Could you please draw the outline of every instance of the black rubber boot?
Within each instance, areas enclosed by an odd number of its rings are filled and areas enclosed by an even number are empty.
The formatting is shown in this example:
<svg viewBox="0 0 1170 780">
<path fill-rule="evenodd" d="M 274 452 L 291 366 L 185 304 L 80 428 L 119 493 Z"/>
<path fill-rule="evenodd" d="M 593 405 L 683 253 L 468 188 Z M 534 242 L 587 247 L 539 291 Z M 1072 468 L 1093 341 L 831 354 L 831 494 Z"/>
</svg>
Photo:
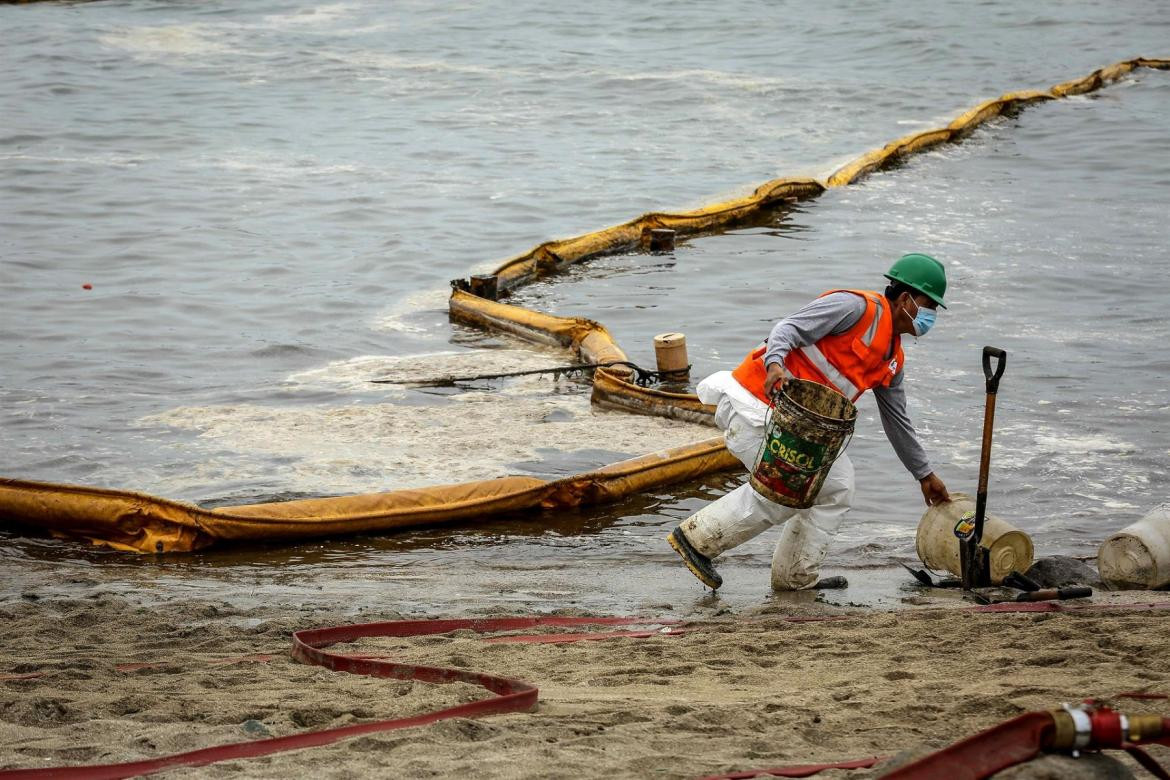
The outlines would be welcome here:
<svg viewBox="0 0 1170 780">
<path fill-rule="evenodd" d="M 669 544 L 680 556 L 691 573 L 705 585 L 715 590 L 722 586 L 722 578 L 716 571 L 710 559 L 703 555 L 694 548 L 683 533 L 681 528 L 675 528 L 668 537 Z"/>
</svg>

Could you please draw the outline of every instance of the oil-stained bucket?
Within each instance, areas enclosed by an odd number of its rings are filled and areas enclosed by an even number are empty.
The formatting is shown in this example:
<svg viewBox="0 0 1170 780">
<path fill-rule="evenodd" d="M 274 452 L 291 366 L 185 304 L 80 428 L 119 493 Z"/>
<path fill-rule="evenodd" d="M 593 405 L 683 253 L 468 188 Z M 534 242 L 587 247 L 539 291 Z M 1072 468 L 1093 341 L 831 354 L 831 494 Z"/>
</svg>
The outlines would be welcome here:
<svg viewBox="0 0 1170 780">
<path fill-rule="evenodd" d="M 959 538 L 955 534 L 955 526 L 964 516 L 974 518 L 976 505 L 971 496 L 960 493 L 952 493 L 950 502 L 931 506 L 921 518 L 916 535 L 916 547 L 919 558 L 930 569 L 947 571 L 961 577 Z M 1012 571 L 1026 572 L 1033 564 L 1034 548 L 1029 535 L 999 518 L 986 513 L 981 546 L 988 550 L 992 582 L 997 585 Z"/>
<path fill-rule="evenodd" d="M 1170 585 L 1170 502 L 1154 509 L 1137 522 L 1112 535 L 1101 544 L 1097 560 L 1101 578 L 1106 585 L 1114 589 L 1153 589 Z"/>
<path fill-rule="evenodd" d="M 755 462 L 750 481 L 753 488 L 771 501 L 794 508 L 806 508 L 812 506 L 833 463 L 843 451 L 853 431 L 857 412 L 852 402 L 831 388 L 811 381 L 788 378 L 773 399 L 766 426 L 763 444 Z"/>
</svg>

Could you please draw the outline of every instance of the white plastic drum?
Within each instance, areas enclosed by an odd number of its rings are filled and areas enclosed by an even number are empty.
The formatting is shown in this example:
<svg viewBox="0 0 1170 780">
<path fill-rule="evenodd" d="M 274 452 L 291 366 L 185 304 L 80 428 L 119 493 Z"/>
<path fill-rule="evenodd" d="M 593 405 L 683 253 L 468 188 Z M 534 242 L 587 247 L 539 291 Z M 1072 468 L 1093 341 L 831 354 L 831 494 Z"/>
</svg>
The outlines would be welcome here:
<svg viewBox="0 0 1170 780">
<path fill-rule="evenodd" d="M 1098 552 L 1098 566 L 1102 581 L 1112 589 L 1152 589 L 1170 585 L 1170 504 L 1163 504 L 1146 514 L 1142 519 L 1114 534 L 1103 542 Z"/>
<path fill-rule="evenodd" d="M 917 530 L 916 545 L 919 558 L 929 569 L 946 571 L 961 577 L 959 542 L 953 531 L 956 523 L 965 512 L 975 512 L 975 501 L 967 494 L 951 493 L 952 501 L 929 508 L 921 519 Z M 997 585 L 1012 571 L 1026 572 L 1033 563 L 1034 549 L 1032 541 L 1027 534 L 999 518 L 989 514 L 985 518 L 981 545 L 989 550 L 991 581 Z"/>
</svg>

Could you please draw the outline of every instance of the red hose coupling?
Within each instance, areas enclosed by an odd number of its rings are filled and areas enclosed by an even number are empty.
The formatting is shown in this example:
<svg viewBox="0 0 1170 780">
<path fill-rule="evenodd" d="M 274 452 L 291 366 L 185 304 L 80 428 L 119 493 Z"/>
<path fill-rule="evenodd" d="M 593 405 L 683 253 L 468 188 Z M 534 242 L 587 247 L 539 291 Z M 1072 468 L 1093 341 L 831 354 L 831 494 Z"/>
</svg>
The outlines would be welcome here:
<svg viewBox="0 0 1170 780">
<path fill-rule="evenodd" d="M 1094 748 L 1120 748 L 1129 733 L 1129 717 L 1105 707 L 1089 712 L 1091 729 L 1090 738 L 1090 746 Z"/>
<path fill-rule="evenodd" d="M 1155 715 L 1135 715 L 1129 716 L 1092 702 L 1076 707 L 1065 706 L 1062 710 L 1050 711 L 1055 725 L 1050 749 L 1065 751 L 1073 751 L 1087 749 L 1116 749 L 1128 744 L 1136 744 L 1161 737 L 1164 732 L 1164 723 L 1162 717 Z"/>
</svg>

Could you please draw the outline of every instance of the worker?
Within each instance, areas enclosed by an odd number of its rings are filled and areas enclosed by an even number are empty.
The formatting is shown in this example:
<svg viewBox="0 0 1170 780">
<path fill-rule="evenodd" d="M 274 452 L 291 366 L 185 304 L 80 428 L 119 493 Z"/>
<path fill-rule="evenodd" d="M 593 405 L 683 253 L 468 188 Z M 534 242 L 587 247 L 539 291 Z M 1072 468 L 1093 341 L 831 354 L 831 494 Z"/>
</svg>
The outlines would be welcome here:
<svg viewBox="0 0 1170 780">
<path fill-rule="evenodd" d="M 768 338 L 733 371 L 718 371 L 700 382 L 696 390 L 703 403 L 715 406 L 715 423 L 723 430 L 727 448 L 752 471 L 764 441 L 770 397 L 788 377 L 814 381 L 832 388 L 854 401 L 868 389 L 873 389 L 886 436 L 904 466 L 919 482 L 927 506 L 950 501 L 946 486 L 934 472 L 906 411 L 902 334 L 923 337 L 934 324 L 938 307 L 945 307 L 946 278 L 943 264 L 928 255 L 913 253 L 896 260 L 884 276 L 890 281 L 883 293 L 861 290 L 828 291 L 774 326 Z M 772 560 L 771 581 L 774 590 L 798 590 L 816 586 L 820 566 L 853 500 L 855 470 L 844 452 L 832 464 L 814 504 L 808 509 L 795 509 L 768 500 L 748 482 L 698 511 L 673 530 L 667 540 L 702 583 L 715 590 L 723 583 L 711 560 L 776 525 L 783 526 Z"/>
</svg>

